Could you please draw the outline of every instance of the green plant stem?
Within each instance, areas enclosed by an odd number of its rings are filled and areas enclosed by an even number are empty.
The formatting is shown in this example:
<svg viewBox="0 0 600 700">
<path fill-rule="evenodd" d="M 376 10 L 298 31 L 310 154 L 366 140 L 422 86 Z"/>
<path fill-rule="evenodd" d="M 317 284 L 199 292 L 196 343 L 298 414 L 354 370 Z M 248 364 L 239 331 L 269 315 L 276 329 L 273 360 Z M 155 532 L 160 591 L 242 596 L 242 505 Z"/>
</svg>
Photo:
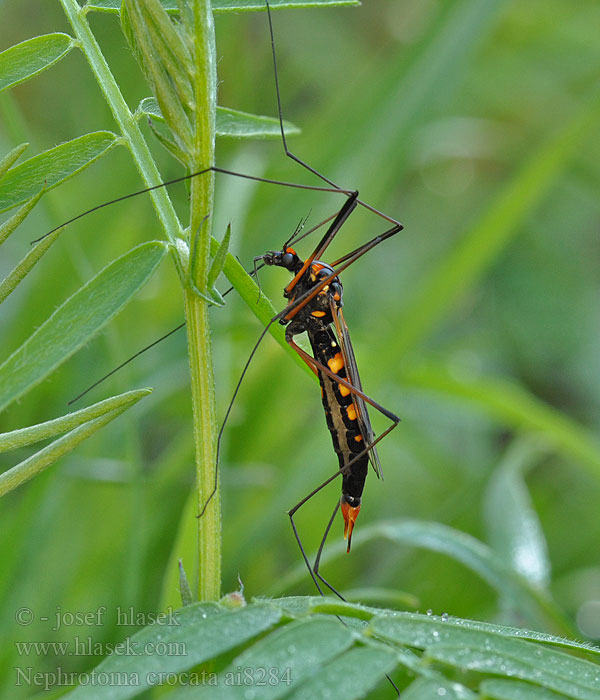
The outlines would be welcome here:
<svg viewBox="0 0 600 700">
<path fill-rule="evenodd" d="M 220 597 L 221 577 L 221 516 L 219 483 L 213 495 L 217 465 L 216 445 L 217 425 L 208 305 L 189 285 L 185 290 L 185 308 L 187 324 L 194 425 L 194 433 L 196 460 L 198 508 L 204 514 L 198 521 L 198 600 L 215 600 Z M 195 170 L 204 169 L 214 164 L 216 104 L 216 57 L 213 18 L 209 0 L 193 0 L 195 72 L 194 86 L 195 112 L 193 162 L 189 166 Z M 214 191 L 214 178 L 211 176 L 193 179 L 191 191 L 191 232 L 200 232 L 195 252 L 197 259 L 192 267 L 196 276 L 192 281 L 197 289 L 205 290 L 210 262 L 210 223 L 212 219 Z M 208 225 L 202 225 L 204 217 L 208 217 Z M 204 511 L 208 498 L 210 502 Z"/>
<path fill-rule="evenodd" d="M 59 0 L 69 21 L 81 48 L 93 72 L 120 129 L 125 142 L 132 153 L 133 159 L 147 187 L 161 183 L 160 174 L 134 117 L 126 103 L 85 17 L 85 10 L 80 7 L 76 0 Z M 165 188 L 159 188 L 149 193 L 161 224 L 170 243 L 175 246 L 177 240 L 182 236 L 180 223 Z M 175 263 L 181 279 L 183 279 L 183 268 L 181 260 L 178 255 L 174 254 Z"/>
</svg>

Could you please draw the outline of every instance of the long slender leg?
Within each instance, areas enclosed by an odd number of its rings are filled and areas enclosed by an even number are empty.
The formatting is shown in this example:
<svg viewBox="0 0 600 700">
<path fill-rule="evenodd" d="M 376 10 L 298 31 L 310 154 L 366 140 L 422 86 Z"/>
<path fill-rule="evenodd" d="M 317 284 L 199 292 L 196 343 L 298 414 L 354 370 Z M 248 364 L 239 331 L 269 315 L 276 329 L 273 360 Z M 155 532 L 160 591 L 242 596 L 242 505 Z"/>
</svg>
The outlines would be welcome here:
<svg viewBox="0 0 600 700">
<path fill-rule="evenodd" d="M 357 193 L 353 192 L 348 198 L 336 216 L 333 222 L 313 252 L 304 262 L 301 268 L 289 284 L 285 287 L 285 295 L 289 294 L 314 260 L 319 259 L 347 219 L 355 208 L 356 204 Z"/>
<path fill-rule="evenodd" d="M 396 426 L 398 422 L 395 422 L 382 433 L 351 460 L 315 488 L 291 508 L 288 512 L 294 534 L 304 560 L 318 590 L 322 595 L 322 591 L 316 579 L 315 573 L 309 561 L 303 546 L 294 520 L 294 516 L 298 510 L 325 487 L 343 473 L 359 459 L 375 447 L 375 445 L 387 436 Z"/>
<path fill-rule="evenodd" d="M 311 166 L 288 149 L 283 122 L 283 118 L 280 93 L 274 34 L 270 6 L 268 0 L 265 0 L 267 11 L 271 44 L 278 112 L 283 147 L 285 155 L 297 163 L 323 181 L 335 188 L 342 189 L 334 182 Z M 401 223 L 395 219 L 357 198 L 357 203 L 377 215 L 393 224 L 398 225 L 402 229 L 403 227 Z"/>
<path fill-rule="evenodd" d="M 329 187 L 314 186 L 288 182 L 254 176 L 214 166 L 202 170 L 129 193 L 98 205 L 87 210 L 67 220 L 31 242 L 33 244 L 37 243 L 59 229 L 64 227 L 90 214 L 103 208 L 152 191 L 161 188 L 182 182 L 212 172 L 224 174 L 249 180 L 299 189 L 313 191 L 340 193 L 348 197 L 353 194 L 353 190 L 344 190 L 335 186 Z"/>
<path fill-rule="evenodd" d="M 298 298 L 293 300 L 277 317 L 283 318 L 287 321 L 291 320 L 298 312 L 302 308 L 322 290 L 332 280 L 351 265 L 363 255 L 377 245 L 399 232 L 402 229 L 396 225 L 375 237 L 354 251 L 350 257 L 339 267 L 334 269 L 332 273 L 304 294 Z"/>
<path fill-rule="evenodd" d="M 393 422 L 394 426 L 400 422 L 400 418 L 387 409 L 382 406 L 358 388 L 345 379 L 337 375 L 330 369 L 311 356 L 293 341 L 290 337 L 287 341 L 313 371 L 317 372 L 321 372 L 325 374 L 340 385 L 345 387 L 354 395 L 359 397 Z"/>
</svg>

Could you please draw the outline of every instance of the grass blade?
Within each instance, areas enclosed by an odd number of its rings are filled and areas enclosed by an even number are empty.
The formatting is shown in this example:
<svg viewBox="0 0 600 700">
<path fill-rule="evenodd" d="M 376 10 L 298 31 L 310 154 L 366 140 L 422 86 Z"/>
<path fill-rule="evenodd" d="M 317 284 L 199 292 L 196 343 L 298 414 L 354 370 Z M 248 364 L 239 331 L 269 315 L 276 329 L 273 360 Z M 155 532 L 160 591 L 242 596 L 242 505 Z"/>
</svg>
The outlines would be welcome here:
<svg viewBox="0 0 600 700">
<path fill-rule="evenodd" d="M 19 210 L 0 225 L 0 245 L 13 233 L 24 220 L 44 193 L 45 189 L 42 190 L 29 199 Z"/>
<path fill-rule="evenodd" d="M 488 538 L 495 552 L 502 557 L 504 561 L 533 584 L 547 587 L 550 583 L 550 565 L 546 543 L 540 522 L 532 504 L 522 473 L 535 464 L 544 453 L 539 444 L 532 440 L 520 440 L 513 444 L 490 478 L 484 499 L 484 509 L 487 525 Z"/>
</svg>

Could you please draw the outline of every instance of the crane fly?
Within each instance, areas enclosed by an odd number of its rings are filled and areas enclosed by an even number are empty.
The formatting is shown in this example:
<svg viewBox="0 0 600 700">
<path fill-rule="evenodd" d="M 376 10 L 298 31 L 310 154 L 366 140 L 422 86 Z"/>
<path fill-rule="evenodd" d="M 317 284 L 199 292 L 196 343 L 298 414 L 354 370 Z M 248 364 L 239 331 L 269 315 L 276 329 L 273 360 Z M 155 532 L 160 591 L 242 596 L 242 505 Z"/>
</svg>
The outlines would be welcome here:
<svg viewBox="0 0 600 700">
<path fill-rule="evenodd" d="M 327 424 L 338 459 L 338 470 L 293 506 L 288 512 L 295 537 L 315 585 L 322 594 L 317 577 L 336 594 L 342 596 L 319 574 L 319 563 L 324 544 L 338 509 L 342 512 L 347 549 L 349 553 L 355 524 L 360 510 L 369 463 L 379 478 L 383 477 L 376 446 L 399 422 L 399 418 L 364 393 L 348 329 L 343 312 L 343 289 L 339 275 L 367 252 L 404 228 L 400 222 L 358 198 L 358 191 L 343 188 L 289 150 L 284 128 L 272 21 L 269 3 L 265 0 L 271 44 L 277 105 L 282 144 L 285 155 L 322 181 L 323 185 L 310 185 L 264 178 L 213 166 L 117 198 L 94 207 L 68 220 L 42 237 L 99 209 L 153 190 L 214 172 L 264 183 L 311 191 L 336 193 L 345 196 L 346 200 L 339 210 L 301 236 L 299 227 L 279 251 L 270 251 L 254 259 L 254 274 L 258 264 L 285 268 L 294 276 L 283 292 L 288 304 L 282 311 L 270 319 L 250 354 L 234 391 L 218 435 L 214 488 L 197 517 L 202 517 L 217 488 L 219 455 L 223 431 L 246 371 L 260 343 L 273 323 L 278 322 L 286 327 L 285 339 L 319 379 Z M 294 520 L 295 512 L 338 476 L 342 476 L 342 495 L 336 505 L 321 541 L 314 564 L 310 564 Z M 328 247 L 358 205 L 391 224 L 387 230 L 330 264 L 321 260 Z M 292 245 L 325 224 L 329 224 L 324 235 L 309 257 L 302 261 Z M 393 422 L 376 438 L 368 414 L 368 404 Z M 158 340 L 145 347 L 78 396 L 74 401 L 143 352 L 186 325 L 182 324 Z M 313 355 L 297 345 L 294 338 L 306 331 Z"/>
<path fill-rule="evenodd" d="M 341 258 L 329 264 L 320 259 L 335 236 L 357 205 L 358 192 L 350 195 L 313 252 L 305 261 L 300 258 L 288 239 L 281 251 L 270 251 L 256 258 L 269 266 L 284 267 L 294 276 L 284 290 L 284 296 L 290 303 L 273 319 L 286 326 L 285 339 L 319 379 L 325 416 L 339 464 L 338 470 L 288 511 L 293 531 L 303 557 L 318 589 L 322 594 L 317 577 L 331 590 L 340 595 L 319 573 L 320 555 L 337 510 L 341 509 L 344 522 L 344 536 L 347 541 L 347 552 L 350 552 L 353 529 L 361 507 L 364 488 L 369 462 L 379 478 L 384 478 L 376 446 L 399 422 L 399 418 L 366 395 L 363 391 L 349 332 L 343 313 L 343 287 L 338 275 L 372 248 L 401 230 L 401 225 L 397 224 Z M 342 480 L 342 493 L 321 541 L 315 563 L 311 567 L 293 517 L 298 509 L 329 483 L 341 474 Z M 377 439 L 374 434 L 367 409 L 368 403 L 393 422 Z M 312 356 L 296 344 L 294 336 L 306 332 L 313 352 Z"/>
</svg>

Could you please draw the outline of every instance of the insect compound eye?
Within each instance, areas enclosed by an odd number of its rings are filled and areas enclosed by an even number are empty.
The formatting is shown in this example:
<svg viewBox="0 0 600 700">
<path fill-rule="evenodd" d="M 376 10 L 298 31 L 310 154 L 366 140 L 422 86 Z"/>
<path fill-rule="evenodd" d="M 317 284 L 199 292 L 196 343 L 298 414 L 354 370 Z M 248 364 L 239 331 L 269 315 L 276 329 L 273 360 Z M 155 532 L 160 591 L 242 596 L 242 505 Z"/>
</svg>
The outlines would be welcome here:
<svg viewBox="0 0 600 700">
<path fill-rule="evenodd" d="M 292 253 L 288 252 L 284 253 L 281 259 L 282 266 L 287 267 L 285 268 L 290 268 L 294 261 L 294 257 Z"/>
</svg>

